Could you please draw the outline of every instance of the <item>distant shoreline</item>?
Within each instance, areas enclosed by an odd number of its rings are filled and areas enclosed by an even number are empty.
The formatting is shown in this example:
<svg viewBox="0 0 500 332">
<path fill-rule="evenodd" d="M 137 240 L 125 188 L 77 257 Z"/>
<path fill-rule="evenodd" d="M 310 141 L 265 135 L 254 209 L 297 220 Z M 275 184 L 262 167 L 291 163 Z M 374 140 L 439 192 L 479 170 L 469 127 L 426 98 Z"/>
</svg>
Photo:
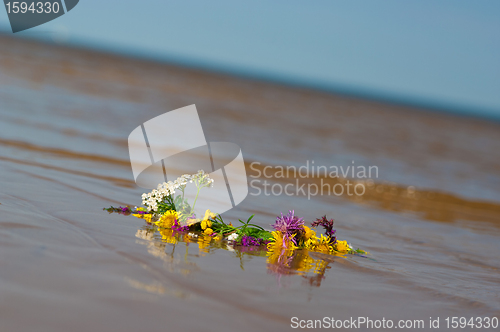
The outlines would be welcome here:
<svg viewBox="0 0 500 332">
<path fill-rule="evenodd" d="M 350 87 L 344 84 L 334 84 L 309 81 L 302 79 L 280 75 L 266 74 L 220 64 L 215 64 L 192 59 L 173 56 L 167 57 L 156 57 L 146 53 L 122 51 L 118 49 L 114 51 L 106 49 L 106 45 L 98 46 L 85 46 L 83 41 L 81 45 L 69 44 L 59 44 L 46 40 L 21 37 L 13 37 L 0 31 L 0 41 L 9 40 L 43 44 L 66 49 L 70 49 L 123 58 L 160 65 L 177 67 L 181 69 L 199 71 L 209 74 L 233 77 L 249 81 L 254 81 L 291 88 L 320 92 L 358 100 L 364 100 L 370 102 L 376 102 L 413 109 L 420 112 L 426 112 L 450 115 L 463 118 L 485 120 L 500 123 L 500 110 L 489 109 L 459 104 L 446 103 L 429 99 L 428 100 L 407 96 L 390 95 L 386 92 Z"/>
</svg>

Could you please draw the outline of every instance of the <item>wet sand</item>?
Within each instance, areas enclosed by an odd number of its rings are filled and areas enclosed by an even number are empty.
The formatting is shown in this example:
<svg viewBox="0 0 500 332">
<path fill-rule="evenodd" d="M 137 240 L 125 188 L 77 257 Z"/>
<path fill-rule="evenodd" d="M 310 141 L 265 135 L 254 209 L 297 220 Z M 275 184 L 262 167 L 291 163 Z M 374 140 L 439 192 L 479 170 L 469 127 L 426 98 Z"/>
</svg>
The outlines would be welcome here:
<svg viewBox="0 0 500 332">
<path fill-rule="evenodd" d="M 104 331 L 288 330 L 291 317 L 306 319 L 365 317 L 376 319 L 422 319 L 428 324 L 429 317 L 444 319 L 449 316 L 500 316 L 500 153 L 500 124 L 491 122 L 341 96 L 93 52 L 0 37 L 0 331 Z M 127 136 L 138 125 L 162 113 L 195 103 L 208 141 L 225 141 L 239 144 L 246 162 L 249 179 L 285 184 L 297 181 L 290 175 L 265 179 L 256 175 L 267 166 L 301 166 L 314 160 L 315 165 L 377 165 L 378 178 L 358 180 L 367 187 L 364 195 L 273 196 L 257 195 L 254 187 L 243 203 L 223 216 L 232 222 L 256 213 L 255 222 L 268 228 L 278 214 L 293 209 L 308 221 L 326 214 L 335 220 L 338 237 L 370 252 L 372 260 L 354 256 L 342 258 L 318 254 L 316 258 L 328 264 L 323 274 L 280 273 L 268 266 L 265 255 L 233 252 L 215 246 L 202 248 L 195 243 L 164 243 L 159 235 L 147 236 L 144 220 L 101 211 L 110 205 L 138 205 L 144 189 L 135 186 L 128 157 Z M 306 184 L 341 184 L 354 179 L 319 177 L 299 180 Z"/>
</svg>

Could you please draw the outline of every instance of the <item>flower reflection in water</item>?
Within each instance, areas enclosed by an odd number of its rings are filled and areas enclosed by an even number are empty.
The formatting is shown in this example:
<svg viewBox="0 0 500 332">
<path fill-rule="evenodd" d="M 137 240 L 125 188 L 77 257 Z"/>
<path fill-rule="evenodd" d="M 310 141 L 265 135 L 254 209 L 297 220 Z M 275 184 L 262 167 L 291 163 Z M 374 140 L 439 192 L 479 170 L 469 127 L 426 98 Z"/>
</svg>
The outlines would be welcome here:
<svg viewBox="0 0 500 332">
<path fill-rule="evenodd" d="M 260 257 L 267 260 L 267 272 L 276 276 L 280 288 L 282 276 L 301 276 L 312 287 L 319 287 L 325 276 L 326 271 L 332 267 L 333 259 L 322 259 L 317 253 L 313 257 L 308 249 L 288 249 L 281 246 L 234 246 L 226 241 L 214 241 L 212 237 L 201 234 L 197 236 L 191 233 L 177 231 L 160 227 L 151 224 L 144 226 L 136 232 L 136 237 L 142 240 L 140 243 L 147 245 L 149 253 L 160 258 L 167 263 L 168 270 L 172 272 L 179 272 L 185 275 L 200 270 L 195 263 L 191 262 L 188 252 L 188 246 L 193 245 L 198 246 L 198 257 L 212 254 L 219 250 L 225 250 L 231 252 L 240 259 L 240 266 L 244 271 L 245 258 Z M 185 253 L 183 259 L 176 258 L 175 253 L 179 248 L 185 249 Z"/>
<path fill-rule="evenodd" d="M 324 277 L 326 270 L 331 268 L 329 264 L 334 261 L 321 259 L 320 257 L 312 257 L 307 249 L 300 249 L 296 250 L 280 250 L 268 251 L 267 256 L 267 269 L 270 274 L 276 275 L 278 283 L 281 287 L 281 277 L 285 275 L 299 275 L 308 281 L 310 286 L 319 287 Z"/>
</svg>

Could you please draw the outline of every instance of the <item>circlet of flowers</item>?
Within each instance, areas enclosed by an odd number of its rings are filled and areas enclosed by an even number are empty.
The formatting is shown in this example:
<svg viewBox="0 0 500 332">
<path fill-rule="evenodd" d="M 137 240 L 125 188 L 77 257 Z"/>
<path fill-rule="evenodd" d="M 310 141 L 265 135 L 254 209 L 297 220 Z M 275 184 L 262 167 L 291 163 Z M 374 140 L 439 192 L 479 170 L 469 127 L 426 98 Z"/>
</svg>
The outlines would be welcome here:
<svg viewBox="0 0 500 332">
<path fill-rule="evenodd" d="M 237 226 L 225 222 L 219 214 L 206 210 L 203 218 L 197 218 L 193 211 L 201 188 L 212 187 L 214 182 L 205 171 L 201 170 L 193 175 L 185 174 L 175 180 L 159 184 L 157 189 L 141 196 L 144 207 L 112 207 L 105 209 L 109 212 L 117 212 L 123 214 L 131 214 L 136 217 L 144 219 L 147 223 L 155 226 L 163 237 L 171 243 L 176 243 L 180 237 L 187 240 L 195 238 L 206 247 L 213 241 L 227 241 L 228 249 L 233 251 L 235 247 L 259 247 L 267 251 L 268 261 L 286 264 L 296 250 L 304 249 L 311 251 L 334 255 L 351 254 L 364 255 L 368 252 L 353 247 L 345 241 L 338 240 L 333 225 L 335 221 L 324 216 L 317 219 L 308 226 L 303 219 L 296 216 L 293 209 L 286 214 L 281 213 L 272 225 L 273 230 L 267 230 L 262 227 L 251 222 L 254 216 L 250 216 L 246 221 L 240 220 Z M 194 183 L 197 188 L 197 194 L 191 206 L 184 197 L 184 190 L 189 183 Z M 322 227 L 325 232 L 318 234 L 314 228 Z"/>
</svg>

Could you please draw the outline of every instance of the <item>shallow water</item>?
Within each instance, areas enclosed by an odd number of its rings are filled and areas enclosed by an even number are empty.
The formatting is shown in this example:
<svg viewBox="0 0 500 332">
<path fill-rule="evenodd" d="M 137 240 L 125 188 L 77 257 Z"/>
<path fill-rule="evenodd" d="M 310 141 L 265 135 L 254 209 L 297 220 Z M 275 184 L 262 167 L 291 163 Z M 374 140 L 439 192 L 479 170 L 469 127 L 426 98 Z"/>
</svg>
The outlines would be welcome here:
<svg viewBox="0 0 500 332">
<path fill-rule="evenodd" d="M 0 64 L 0 330 L 72 331 L 105 330 L 253 330 L 289 329 L 291 316 L 306 319 L 365 317 L 372 319 L 424 319 L 427 328 L 429 317 L 444 319 L 449 316 L 500 316 L 500 257 L 500 130 L 499 124 L 347 98 L 88 52 L 61 48 L 1 37 Z M 162 113 L 196 103 L 208 141 L 225 141 L 239 144 L 245 157 L 249 179 L 253 181 L 266 165 L 300 166 L 314 160 L 316 165 L 377 165 L 380 176 L 367 182 L 364 196 L 256 196 L 255 188 L 241 205 L 223 215 L 226 220 L 235 222 L 256 213 L 255 222 L 269 229 L 277 214 L 292 209 L 308 221 L 326 214 L 336 220 L 337 236 L 371 253 L 369 258 L 310 254 L 324 269 L 322 274 L 272 268 L 264 254 L 235 252 L 215 245 L 204 248 L 196 243 L 164 243 L 159 235 L 147 236 L 143 219 L 103 212 L 102 207 L 140 204 L 140 196 L 145 190 L 135 186 L 128 158 L 127 136 L 138 125 Z M 332 186 L 348 179 L 315 178 L 298 180 L 307 184 L 329 182 Z M 294 183 L 297 179 L 291 177 L 266 179 L 271 183 Z"/>
</svg>

